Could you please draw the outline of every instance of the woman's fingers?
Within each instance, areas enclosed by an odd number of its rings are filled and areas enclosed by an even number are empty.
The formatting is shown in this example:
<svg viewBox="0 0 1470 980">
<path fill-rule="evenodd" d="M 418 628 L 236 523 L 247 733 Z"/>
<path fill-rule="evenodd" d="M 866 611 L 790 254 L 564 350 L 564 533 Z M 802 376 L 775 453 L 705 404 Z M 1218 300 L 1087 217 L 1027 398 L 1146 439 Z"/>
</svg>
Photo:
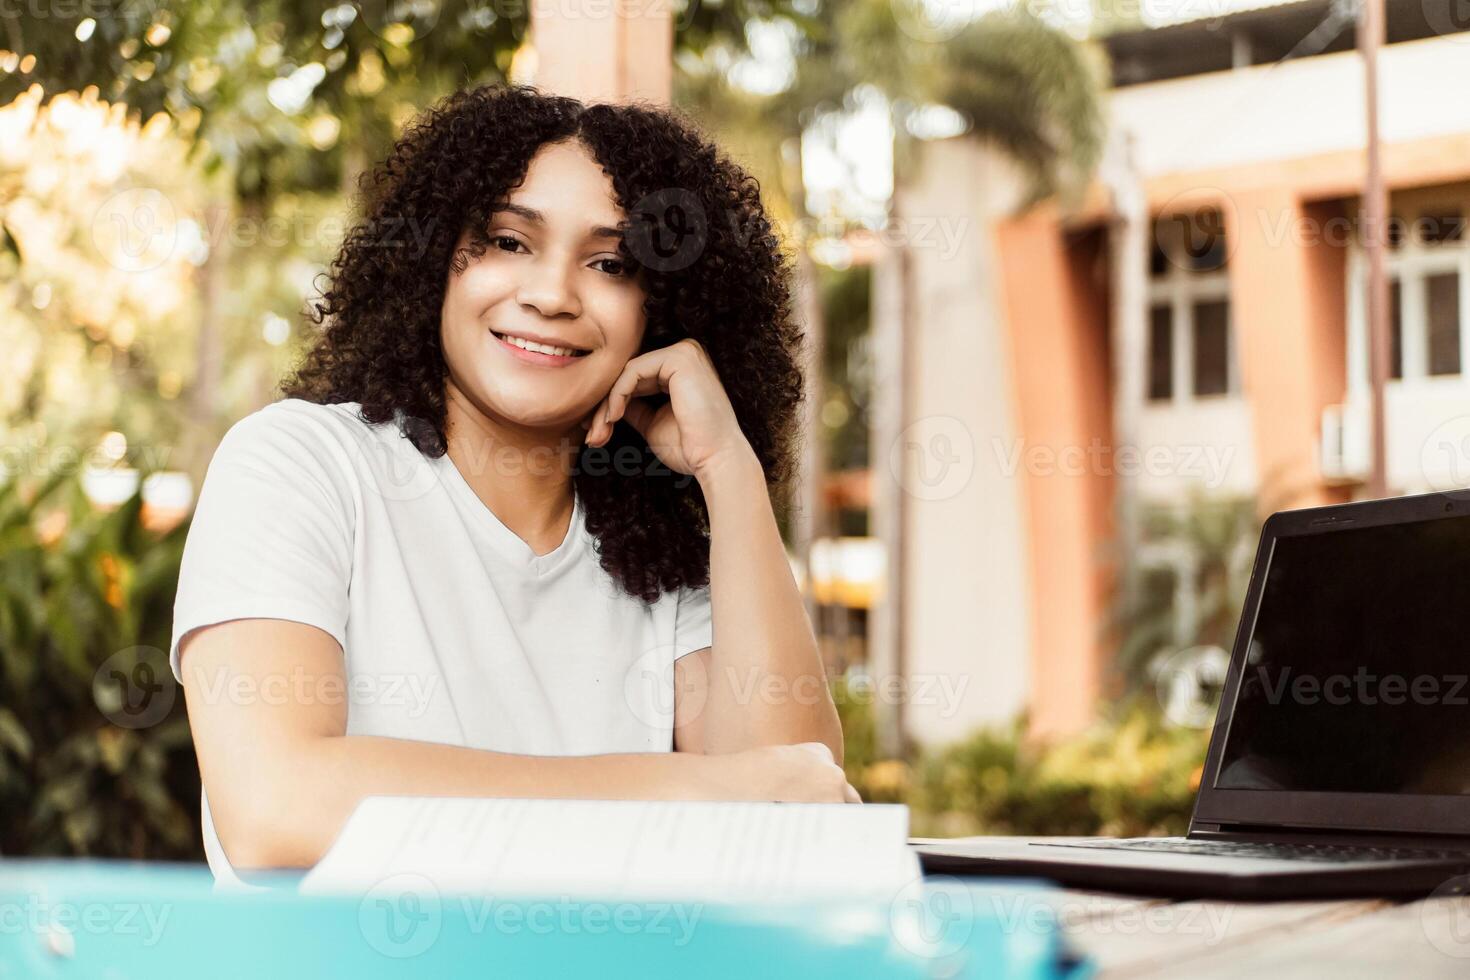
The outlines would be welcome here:
<svg viewBox="0 0 1470 980">
<path fill-rule="evenodd" d="M 845 794 L 845 802 L 850 803 L 862 803 L 863 801 L 859 793 L 850 783 L 846 783 L 844 792 Z"/>
<path fill-rule="evenodd" d="M 631 400 L 636 397 L 669 392 L 672 379 L 681 366 L 686 365 L 691 357 L 704 357 L 702 350 L 692 339 L 685 339 L 667 347 L 657 349 L 630 359 L 604 399 L 594 412 L 587 443 L 594 446 L 603 445 L 611 436 L 614 424 L 627 412 Z"/>
<path fill-rule="evenodd" d="M 607 397 L 606 420 L 609 426 L 621 417 L 630 399 L 638 395 L 650 395 L 666 391 L 673 372 L 675 354 L 670 353 L 674 348 L 662 348 L 637 357 L 629 361 L 623 372 L 614 383 Z"/>
</svg>

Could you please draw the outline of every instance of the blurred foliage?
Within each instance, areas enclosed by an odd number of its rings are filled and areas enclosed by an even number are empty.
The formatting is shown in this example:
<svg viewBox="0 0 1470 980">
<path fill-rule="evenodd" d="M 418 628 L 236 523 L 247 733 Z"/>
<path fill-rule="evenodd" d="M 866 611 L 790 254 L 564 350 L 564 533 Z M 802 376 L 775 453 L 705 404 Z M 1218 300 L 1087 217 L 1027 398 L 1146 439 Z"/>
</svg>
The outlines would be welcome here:
<svg viewBox="0 0 1470 980">
<path fill-rule="evenodd" d="M 896 172 L 908 171 L 907 114 L 934 104 L 950 107 L 964 118 L 973 137 L 994 144 L 1017 165 L 1033 202 L 1057 193 L 1069 201 L 1077 201 L 1101 158 L 1106 134 L 1102 95 L 1108 81 L 1107 58 L 1099 45 L 1079 43 L 1054 27 L 1025 4 L 1001 8 L 952 30 L 922 11 L 926 0 L 856 0 L 844 9 L 843 40 L 862 77 L 887 93 L 900 117 Z M 908 43 L 892 44 L 894 22 L 907 25 Z"/>
<path fill-rule="evenodd" d="M 197 470 L 218 436 L 214 422 L 241 417 L 265 402 L 305 332 L 292 326 L 315 277 L 335 247 L 344 226 L 337 195 L 286 194 L 233 211 L 213 204 L 228 190 L 189 159 L 189 143 L 163 115 L 142 124 L 121 105 L 101 102 L 93 92 L 44 98 L 33 88 L 0 110 L 0 320 L 0 436 L 10 452 L 45 445 L 94 443 L 110 430 L 124 433 L 131 454 L 146 456 L 144 467 Z M 209 346 L 200 343 L 205 321 L 211 326 Z M 191 455 L 186 437 L 198 428 Z"/>
<path fill-rule="evenodd" d="M 144 524 L 141 490 L 111 511 L 99 511 L 86 498 L 74 468 L 58 467 L 35 478 L 12 478 L 0 484 L 0 696 L 0 853 L 36 856 L 83 855 L 137 858 L 200 858 L 199 779 L 181 695 L 157 724 L 133 729 L 112 724 L 94 693 L 94 680 L 109 667 L 131 668 L 141 647 L 151 647 L 152 661 L 167 653 L 178 567 L 187 525 L 182 523 L 159 535 Z M 172 677 L 159 679 L 174 691 Z"/>
<path fill-rule="evenodd" d="M 871 703 L 857 698 L 840 707 L 848 746 L 845 766 L 850 780 L 868 802 L 903 802 L 911 807 L 911 836 L 949 837 L 982 834 L 1139 836 L 1181 834 L 1187 829 L 1208 743 L 1209 731 L 1168 725 L 1157 711 L 1138 706 L 1107 717 L 1079 736 L 1051 743 L 1037 743 L 1024 738 L 1024 718 L 1005 728 L 983 729 L 954 744 L 920 751 L 912 762 L 873 757 Z"/>
<path fill-rule="evenodd" d="M 858 265 L 844 268 L 821 268 L 822 302 L 825 332 L 823 349 L 825 398 L 821 413 L 827 432 L 827 467 L 834 472 L 868 466 L 868 444 L 871 425 L 872 369 L 870 314 L 872 271 L 870 266 Z"/>
<path fill-rule="evenodd" d="M 233 177 L 241 201 L 287 192 L 322 191 L 346 184 L 365 161 L 383 155 L 405 122 L 428 103 L 464 85 L 513 79 L 514 59 L 529 37 L 531 4 L 479 0 L 368 0 L 351 3 L 306 3 L 289 0 L 146 0 L 113 4 L 54 4 L 43 17 L 26 17 L 26 4 L 0 6 L 0 46 L 35 59 L 22 70 L 0 75 L 0 104 L 35 82 L 50 92 L 97 87 L 103 99 L 125 103 L 147 117 L 164 111 L 202 140 L 201 151 L 212 166 L 223 166 Z M 787 0 L 731 0 L 715 4 L 688 0 L 672 8 L 676 49 L 697 55 L 718 44 L 744 50 L 746 22 L 758 18 L 781 20 L 806 30 L 808 5 Z"/>
<path fill-rule="evenodd" d="M 1197 493 L 1178 506 L 1152 506 L 1142 514 L 1141 544 L 1135 557 L 1139 572 L 1132 585 L 1122 581 L 1114 591 L 1108 622 L 1115 674 L 1123 689 L 1131 695 L 1153 698 L 1153 678 L 1161 660 L 1176 652 L 1195 647 L 1217 647 L 1230 654 L 1244 601 L 1261 524 L 1254 500 L 1247 498 L 1210 498 Z"/>
</svg>

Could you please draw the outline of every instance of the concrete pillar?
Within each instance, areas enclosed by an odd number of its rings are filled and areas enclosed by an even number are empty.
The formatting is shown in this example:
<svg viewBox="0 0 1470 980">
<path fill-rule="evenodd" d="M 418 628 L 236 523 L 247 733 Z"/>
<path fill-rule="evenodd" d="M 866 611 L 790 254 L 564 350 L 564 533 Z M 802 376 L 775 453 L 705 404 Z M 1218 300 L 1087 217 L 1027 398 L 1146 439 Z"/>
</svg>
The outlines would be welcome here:
<svg viewBox="0 0 1470 980">
<path fill-rule="evenodd" d="M 1054 212 L 1044 207 L 997 226 L 1004 313 L 1013 381 L 1028 557 L 1026 594 L 1030 597 L 1030 735 L 1043 739 L 1067 735 L 1089 724 L 1104 693 L 1105 653 L 1103 635 L 1112 570 L 1107 550 L 1112 541 L 1113 472 L 1106 280 L 1097 275 L 1104 252 L 1100 233 L 1069 244 Z"/>
<path fill-rule="evenodd" d="M 623 0 L 534 0 L 531 8 L 532 40 L 537 54 L 532 84 L 544 91 L 574 97 L 586 102 L 619 102 L 639 99 L 667 105 L 671 99 L 673 60 L 673 24 L 670 5 Z"/>
<path fill-rule="evenodd" d="M 1234 194 L 1223 204 L 1229 255 L 1232 323 L 1238 342 L 1244 391 L 1252 409 L 1252 425 L 1260 485 L 1258 504 L 1262 517 L 1276 510 L 1338 502 L 1345 499 L 1345 491 L 1327 485 L 1321 475 L 1318 453 L 1322 409 L 1342 400 L 1345 386 L 1345 255 L 1341 243 L 1320 232 L 1331 213 L 1329 205 L 1306 206 L 1288 189 L 1272 188 Z"/>
<path fill-rule="evenodd" d="M 1025 705 L 1034 686 L 1027 654 L 1029 615 L 1021 481 L 1012 465 L 1015 444 L 1010 360 L 998 293 L 998 255 L 989 224 L 1010 207 L 1018 181 L 1003 157 L 967 136 L 926 142 L 917 147 L 890 240 L 901 242 L 908 262 L 903 288 L 905 335 L 904 376 L 912 382 L 904 397 L 907 414 L 900 432 L 871 448 L 875 495 L 902 494 L 902 547 L 888 574 L 902 576 L 902 669 L 907 686 L 902 711 L 905 734 L 920 744 L 939 744 L 964 737 L 983 725 L 1008 725 Z"/>
</svg>

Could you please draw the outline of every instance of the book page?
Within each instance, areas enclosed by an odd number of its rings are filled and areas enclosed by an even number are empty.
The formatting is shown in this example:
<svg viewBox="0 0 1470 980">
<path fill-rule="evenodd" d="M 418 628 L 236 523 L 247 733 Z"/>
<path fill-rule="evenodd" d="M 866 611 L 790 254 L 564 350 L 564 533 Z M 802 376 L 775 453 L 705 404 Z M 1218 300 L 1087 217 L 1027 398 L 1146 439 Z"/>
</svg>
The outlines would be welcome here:
<svg viewBox="0 0 1470 980">
<path fill-rule="evenodd" d="M 371 797 L 362 801 L 327 854 L 302 880 L 302 893 L 364 893 L 396 874 L 422 875 L 442 891 L 572 895 L 628 899 L 674 899 L 740 902 L 800 901 L 812 898 L 890 896 L 921 876 L 917 857 L 907 845 L 908 809 L 903 805 L 676 801 L 621 801 L 410 797 Z"/>
</svg>

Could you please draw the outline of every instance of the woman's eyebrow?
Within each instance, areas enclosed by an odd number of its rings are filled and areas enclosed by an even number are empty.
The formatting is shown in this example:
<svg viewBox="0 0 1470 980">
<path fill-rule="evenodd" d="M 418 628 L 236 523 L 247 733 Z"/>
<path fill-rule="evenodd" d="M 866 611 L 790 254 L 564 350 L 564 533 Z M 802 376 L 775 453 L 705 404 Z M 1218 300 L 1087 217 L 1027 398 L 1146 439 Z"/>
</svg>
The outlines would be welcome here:
<svg viewBox="0 0 1470 980">
<path fill-rule="evenodd" d="M 533 223 L 545 225 L 545 217 L 543 213 L 533 208 L 511 203 L 502 205 L 495 209 L 495 213 L 506 212 L 517 215 Z M 593 225 L 588 232 L 588 237 L 599 238 L 624 238 L 624 226 Z"/>
</svg>

